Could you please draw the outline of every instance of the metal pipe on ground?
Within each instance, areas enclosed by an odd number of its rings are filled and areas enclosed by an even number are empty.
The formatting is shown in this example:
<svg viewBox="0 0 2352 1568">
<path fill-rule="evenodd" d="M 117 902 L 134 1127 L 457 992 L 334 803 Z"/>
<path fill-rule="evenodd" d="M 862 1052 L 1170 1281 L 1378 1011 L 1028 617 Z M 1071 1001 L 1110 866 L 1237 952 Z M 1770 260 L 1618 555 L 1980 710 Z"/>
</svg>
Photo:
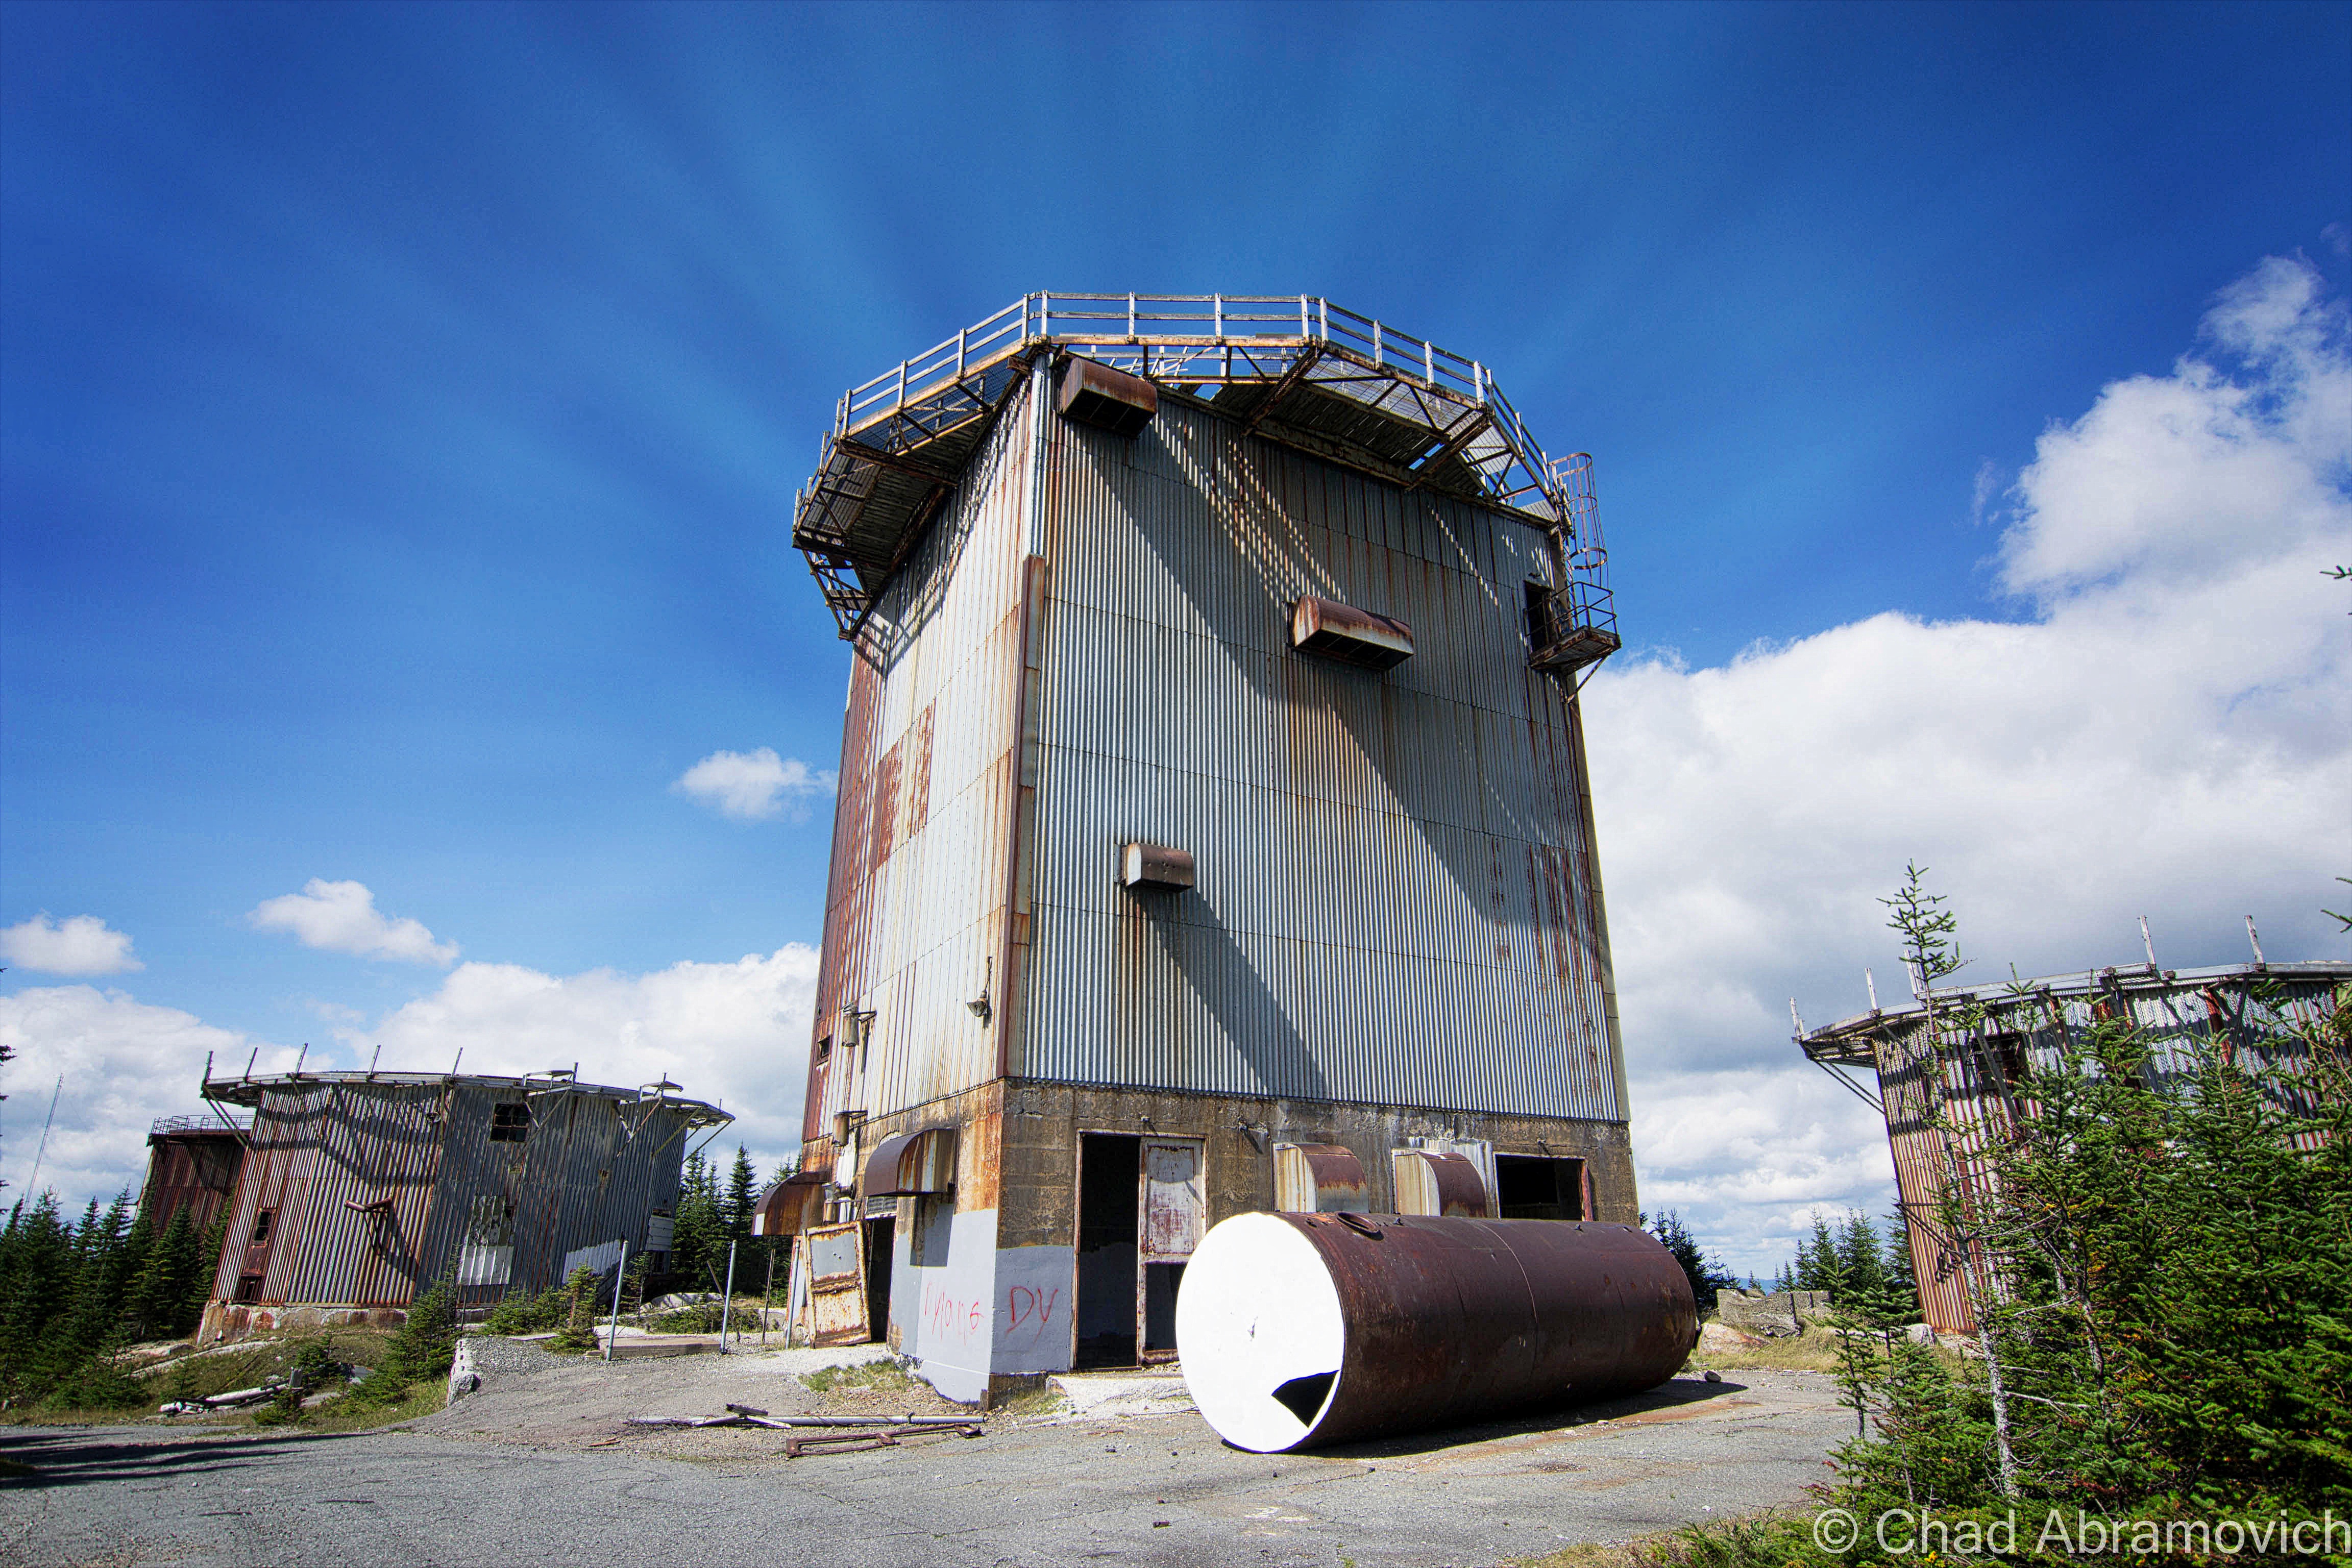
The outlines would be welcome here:
<svg viewBox="0 0 2352 1568">
<path fill-rule="evenodd" d="M 1176 1310 L 1177 1344 L 1188 1385 L 1205 1420 L 1233 1446 L 1269 1453 L 1491 1419 L 1530 1409 L 1586 1403 L 1649 1388 L 1671 1378 L 1697 1342 L 1697 1310 L 1686 1276 L 1662 1244 L 1637 1226 L 1594 1222 L 1320 1214 L 1236 1215 L 1208 1232 L 1188 1265 Z"/>
</svg>

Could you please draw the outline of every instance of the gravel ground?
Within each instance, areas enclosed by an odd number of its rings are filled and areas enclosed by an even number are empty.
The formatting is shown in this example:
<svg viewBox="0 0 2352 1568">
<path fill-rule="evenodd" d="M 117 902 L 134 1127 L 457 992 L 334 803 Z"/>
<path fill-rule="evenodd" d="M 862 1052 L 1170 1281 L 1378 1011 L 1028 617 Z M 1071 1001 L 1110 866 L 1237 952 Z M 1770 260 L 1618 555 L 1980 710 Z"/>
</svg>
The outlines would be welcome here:
<svg viewBox="0 0 2352 1568">
<path fill-rule="evenodd" d="M 827 1405 L 782 1357 L 701 1357 L 485 1372 L 482 1390 L 406 1428 L 337 1436 L 282 1432 L 235 1436 L 142 1427 L 5 1429 L 0 1455 L 37 1468 L 36 1477 L 0 1477 L 0 1560 L 42 1567 L 155 1562 L 205 1568 L 422 1568 L 622 1563 L 650 1568 L 727 1562 L 819 1565 L 1162 1563 L 1392 1568 L 1499 1564 L 1587 1541 L 1619 1542 L 1685 1522 L 1799 1501 L 1852 1423 L 1826 1377 L 1808 1373 L 1734 1373 L 1721 1384 L 1682 1379 L 1643 1396 L 1559 1416 L 1280 1457 L 1227 1448 L 1192 1412 L 1072 1419 L 1073 1408 L 990 1418 L 988 1435 L 785 1461 L 776 1432 L 626 1428 L 628 1414 L 714 1414 L 729 1401 L 799 1414 Z"/>
</svg>

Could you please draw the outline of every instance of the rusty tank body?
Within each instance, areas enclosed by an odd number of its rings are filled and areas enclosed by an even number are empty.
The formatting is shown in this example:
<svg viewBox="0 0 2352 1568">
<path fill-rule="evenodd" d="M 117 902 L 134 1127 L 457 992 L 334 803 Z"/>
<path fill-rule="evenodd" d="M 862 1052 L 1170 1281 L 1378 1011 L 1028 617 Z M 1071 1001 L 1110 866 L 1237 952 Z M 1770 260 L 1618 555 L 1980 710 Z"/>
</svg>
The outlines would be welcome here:
<svg viewBox="0 0 2352 1568">
<path fill-rule="evenodd" d="M 1184 1373 L 1202 1415 L 1226 1441 L 1249 1451 L 1276 1452 L 1489 1419 L 1532 1408 L 1585 1403 L 1652 1387 L 1674 1375 L 1697 1341 L 1697 1310 L 1686 1276 L 1662 1243 L 1633 1225 L 1349 1214 L 1243 1214 L 1215 1226 L 1194 1253 L 1176 1310 L 1176 1334 Z"/>
</svg>

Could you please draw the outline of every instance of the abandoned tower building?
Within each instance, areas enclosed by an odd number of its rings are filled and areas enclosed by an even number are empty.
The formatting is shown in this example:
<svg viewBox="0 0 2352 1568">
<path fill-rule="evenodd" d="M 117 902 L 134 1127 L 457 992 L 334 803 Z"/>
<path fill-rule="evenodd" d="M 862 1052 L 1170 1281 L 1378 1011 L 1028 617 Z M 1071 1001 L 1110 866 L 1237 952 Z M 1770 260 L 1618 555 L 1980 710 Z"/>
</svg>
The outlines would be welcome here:
<svg viewBox="0 0 2352 1568">
<path fill-rule="evenodd" d="M 1616 647 L 1585 457 L 1549 460 L 1482 365 L 1314 298 L 1034 295 L 844 396 L 793 529 L 853 651 L 800 1173 L 763 1199 L 762 1230 L 805 1232 L 816 1326 L 830 1340 L 886 1336 L 948 1395 L 970 1400 L 1006 1377 L 1168 1357 L 1183 1263 L 1207 1226 L 1243 1210 L 1321 1209 L 1635 1221 L 1625 1086 L 1577 699 L 1579 678 Z"/>
<path fill-rule="evenodd" d="M 688 1138 L 732 1120 L 716 1106 L 677 1097 L 667 1081 L 635 1089 L 578 1083 L 570 1070 L 520 1078 L 448 1074 L 299 1070 L 288 1074 L 209 1078 L 204 1098 L 254 1111 L 232 1195 L 215 1287 L 198 1335 L 201 1343 L 274 1328 L 401 1321 L 414 1298 L 436 1278 L 449 1279 L 460 1310 L 488 1307 L 515 1290 L 536 1292 L 560 1283 L 578 1265 L 608 1272 L 628 1253 L 667 1251 Z"/>
<path fill-rule="evenodd" d="M 2341 988 L 2352 984 L 2352 963 L 2336 961 L 2270 963 L 2255 940 L 2252 965 L 2159 969 L 2150 941 L 2147 963 L 1981 986 L 1937 985 L 1900 1006 L 1870 1011 L 1810 1032 L 1796 1025 L 1801 1052 L 1885 1118 L 1907 1244 L 1924 1321 L 1940 1333 L 1975 1334 L 1974 1293 L 1990 1287 L 1987 1252 L 1956 1228 L 1955 1215 L 1988 1210 L 1995 1196 L 1994 1152 L 2034 1110 L 2033 1077 L 2049 1070 L 2098 1022 L 2121 1019 L 2140 1031 L 2151 1055 L 2141 1073 L 2153 1087 L 2192 1080 L 2200 1047 L 2253 1069 L 2279 1065 L 2305 1053 L 2311 1027 L 2336 1008 Z M 2274 1098 L 2286 1092 L 2274 1085 L 2266 1090 L 2282 1108 L 2309 1115 L 2315 1107 Z"/>
</svg>

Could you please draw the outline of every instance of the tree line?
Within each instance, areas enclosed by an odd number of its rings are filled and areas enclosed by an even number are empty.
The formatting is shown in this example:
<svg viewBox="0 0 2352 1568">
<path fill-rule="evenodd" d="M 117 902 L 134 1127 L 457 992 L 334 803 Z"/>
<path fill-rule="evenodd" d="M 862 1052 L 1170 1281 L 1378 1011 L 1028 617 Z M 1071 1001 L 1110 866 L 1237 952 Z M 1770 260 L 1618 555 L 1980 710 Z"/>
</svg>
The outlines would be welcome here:
<svg viewBox="0 0 2352 1568">
<path fill-rule="evenodd" d="M 12 1408 L 42 1402 L 58 1407 L 101 1406 L 139 1397 L 116 1359 L 122 1347 L 143 1341 L 184 1337 L 197 1327 L 211 1291 L 225 1230 L 225 1215 L 199 1231 L 184 1205 L 159 1230 L 126 1191 L 103 1208 L 92 1198 L 78 1223 L 63 1218 L 54 1192 L 14 1205 L 0 1237 L 0 1399 Z"/>
</svg>

